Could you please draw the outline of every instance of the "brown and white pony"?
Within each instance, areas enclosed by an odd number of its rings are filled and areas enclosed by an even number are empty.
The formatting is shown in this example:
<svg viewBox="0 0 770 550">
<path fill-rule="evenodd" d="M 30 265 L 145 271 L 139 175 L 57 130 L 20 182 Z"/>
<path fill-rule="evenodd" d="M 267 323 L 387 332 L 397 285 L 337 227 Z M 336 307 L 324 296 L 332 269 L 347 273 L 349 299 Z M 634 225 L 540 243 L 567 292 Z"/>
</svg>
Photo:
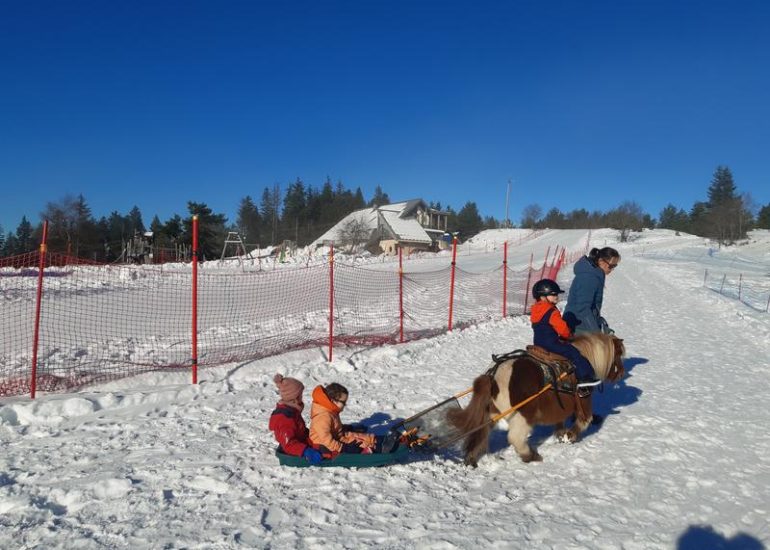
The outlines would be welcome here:
<svg viewBox="0 0 770 550">
<path fill-rule="evenodd" d="M 465 463 L 475 467 L 480 457 L 487 453 L 489 436 L 495 417 L 534 396 L 546 386 L 547 378 L 539 362 L 527 354 L 505 361 L 473 381 L 473 396 L 467 407 L 450 411 L 447 417 L 458 433 L 465 434 L 463 445 Z M 556 438 L 572 442 L 577 441 L 580 435 L 592 421 L 592 405 L 591 396 L 581 397 L 574 391 L 555 391 L 552 387 L 504 417 L 508 423 L 508 441 L 515 449 L 524 462 L 539 461 L 543 459 L 528 443 L 528 438 L 535 425 L 556 425 Z M 622 360 L 625 350 L 622 339 L 602 333 L 588 333 L 576 336 L 572 342 L 590 363 L 599 379 L 614 381 L 619 380 L 625 373 Z M 565 429 L 565 421 L 572 416 L 576 418 L 570 430 Z M 573 388 L 576 381 L 573 373 L 565 379 Z"/>
</svg>

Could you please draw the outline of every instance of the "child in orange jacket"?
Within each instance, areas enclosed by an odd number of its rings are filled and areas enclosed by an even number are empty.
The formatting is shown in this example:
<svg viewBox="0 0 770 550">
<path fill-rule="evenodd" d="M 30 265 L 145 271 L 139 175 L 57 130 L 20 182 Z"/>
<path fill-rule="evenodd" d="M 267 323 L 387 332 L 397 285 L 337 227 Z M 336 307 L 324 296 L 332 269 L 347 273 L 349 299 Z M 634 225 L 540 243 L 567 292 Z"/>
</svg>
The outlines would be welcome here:
<svg viewBox="0 0 770 550">
<path fill-rule="evenodd" d="M 559 299 L 559 294 L 564 292 L 555 281 L 548 279 L 542 279 L 533 285 L 533 297 L 538 301 L 532 306 L 530 318 L 534 333 L 534 344 L 549 351 L 566 357 L 574 364 L 579 388 L 586 388 L 600 383 L 595 378 L 595 373 L 589 361 L 571 344 L 567 341 L 572 337 L 572 331 L 562 317 L 556 305 Z"/>
<path fill-rule="evenodd" d="M 337 383 L 331 383 L 325 387 L 317 386 L 312 393 L 313 402 L 311 407 L 310 424 L 310 440 L 314 447 L 327 456 L 335 456 L 340 453 L 364 453 L 369 454 L 375 451 L 376 439 L 373 434 L 355 432 L 343 425 L 340 419 L 340 412 L 345 407 L 349 394 L 345 387 Z"/>
</svg>

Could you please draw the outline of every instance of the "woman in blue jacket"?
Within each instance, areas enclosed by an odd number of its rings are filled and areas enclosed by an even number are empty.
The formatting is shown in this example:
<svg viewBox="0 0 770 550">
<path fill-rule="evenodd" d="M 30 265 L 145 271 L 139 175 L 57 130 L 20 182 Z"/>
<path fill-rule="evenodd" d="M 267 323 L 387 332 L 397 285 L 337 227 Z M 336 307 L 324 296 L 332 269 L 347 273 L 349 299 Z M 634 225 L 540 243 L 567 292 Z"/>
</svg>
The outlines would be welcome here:
<svg viewBox="0 0 770 550">
<path fill-rule="evenodd" d="M 617 250 L 610 247 L 605 247 L 601 249 L 594 248 L 585 256 L 576 262 L 574 266 L 575 276 L 570 287 L 563 318 L 576 334 L 583 332 L 600 332 L 609 333 L 613 332 L 609 327 L 606 321 L 601 315 L 605 277 L 611 273 L 619 264 L 621 257 Z"/>
</svg>

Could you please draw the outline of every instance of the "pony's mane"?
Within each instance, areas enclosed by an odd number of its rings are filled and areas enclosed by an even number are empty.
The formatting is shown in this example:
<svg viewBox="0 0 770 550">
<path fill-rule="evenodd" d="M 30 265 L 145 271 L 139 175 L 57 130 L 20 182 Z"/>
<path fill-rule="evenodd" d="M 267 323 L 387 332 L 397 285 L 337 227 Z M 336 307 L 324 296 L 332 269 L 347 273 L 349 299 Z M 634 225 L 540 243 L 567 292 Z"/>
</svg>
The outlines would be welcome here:
<svg viewBox="0 0 770 550">
<path fill-rule="evenodd" d="M 600 333 L 582 333 L 576 336 L 572 342 L 586 359 L 591 363 L 598 378 L 602 379 L 606 379 L 613 364 L 615 357 L 615 350 L 612 335 Z"/>
</svg>

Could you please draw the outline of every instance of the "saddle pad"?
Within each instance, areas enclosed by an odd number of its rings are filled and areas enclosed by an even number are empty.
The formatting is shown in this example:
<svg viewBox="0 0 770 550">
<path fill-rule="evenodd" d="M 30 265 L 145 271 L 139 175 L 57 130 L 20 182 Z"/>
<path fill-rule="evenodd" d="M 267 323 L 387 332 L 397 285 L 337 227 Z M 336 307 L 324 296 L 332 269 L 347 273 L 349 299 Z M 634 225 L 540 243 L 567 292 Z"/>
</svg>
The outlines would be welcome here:
<svg viewBox="0 0 770 550">
<path fill-rule="evenodd" d="M 568 359 L 561 355 L 547 351 L 543 348 L 533 345 L 526 346 L 526 351 L 535 359 L 548 363 L 559 363 L 563 362 L 570 363 Z"/>
</svg>

